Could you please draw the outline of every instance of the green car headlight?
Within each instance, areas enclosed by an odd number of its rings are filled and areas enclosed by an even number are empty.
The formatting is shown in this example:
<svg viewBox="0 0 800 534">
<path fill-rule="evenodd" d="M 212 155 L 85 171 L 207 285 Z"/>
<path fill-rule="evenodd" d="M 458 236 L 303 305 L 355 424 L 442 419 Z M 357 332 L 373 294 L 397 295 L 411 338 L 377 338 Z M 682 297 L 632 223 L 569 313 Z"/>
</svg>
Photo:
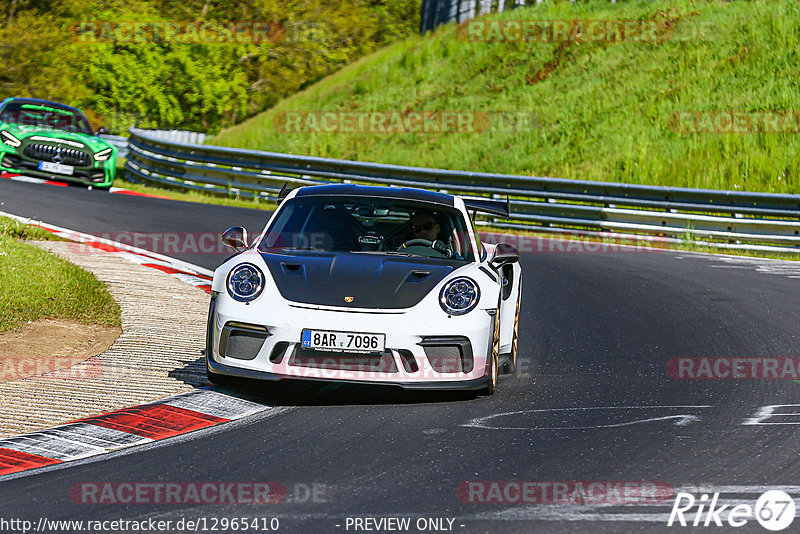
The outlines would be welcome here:
<svg viewBox="0 0 800 534">
<path fill-rule="evenodd" d="M 94 154 L 94 159 L 97 161 L 104 161 L 108 160 L 112 153 L 113 149 L 110 147 Z"/>
<path fill-rule="evenodd" d="M 15 148 L 21 146 L 21 141 L 9 132 L 4 130 L 0 132 L 0 137 L 3 143 L 7 145 Z"/>
</svg>

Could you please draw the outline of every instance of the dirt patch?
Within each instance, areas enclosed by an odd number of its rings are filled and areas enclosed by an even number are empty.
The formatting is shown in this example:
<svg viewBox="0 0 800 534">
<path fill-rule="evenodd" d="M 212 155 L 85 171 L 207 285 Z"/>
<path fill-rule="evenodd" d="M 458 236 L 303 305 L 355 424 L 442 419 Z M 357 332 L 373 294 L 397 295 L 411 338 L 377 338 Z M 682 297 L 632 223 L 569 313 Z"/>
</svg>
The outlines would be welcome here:
<svg viewBox="0 0 800 534">
<path fill-rule="evenodd" d="M 12 381 L 34 376 L 48 375 L 56 377 L 64 377 L 66 369 L 108 350 L 121 333 L 121 328 L 87 325 L 69 321 L 43 319 L 29 323 L 20 331 L 0 334 L 0 383 Z"/>
</svg>

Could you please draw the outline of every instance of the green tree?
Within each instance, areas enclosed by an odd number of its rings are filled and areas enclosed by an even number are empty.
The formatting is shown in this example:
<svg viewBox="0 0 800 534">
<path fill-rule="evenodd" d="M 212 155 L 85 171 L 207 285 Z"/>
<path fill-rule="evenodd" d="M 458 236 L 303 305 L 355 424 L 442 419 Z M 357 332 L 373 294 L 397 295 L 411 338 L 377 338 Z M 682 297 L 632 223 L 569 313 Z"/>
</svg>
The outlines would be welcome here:
<svg viewBox="0 0 800 534">
<path fill-rule="evenodd" d="M 0 7 L 0 63 L 8 66 L 0 72 L 0 99 L 9 96 L 31 96 L 65 102 L 83 108 L 97 127 L 101 123 L 118 134 L 132 125 L 149 128 L 178 128 L 214 132 L 237 123 L 261 111 L 285 97 L 387 43 L 416 31 L 420 0 L 328 0 L 320 3 L 303 0 L 257 0 L 229 2 L 218 0 L 12 0 Z M 201 43 L 147 42 L 107 39 L 95 43 L 81 37 L 81 24 L 103 21 L 230 22 L 269 22 L 276 31 L 268 42 Z"/>
</svg>

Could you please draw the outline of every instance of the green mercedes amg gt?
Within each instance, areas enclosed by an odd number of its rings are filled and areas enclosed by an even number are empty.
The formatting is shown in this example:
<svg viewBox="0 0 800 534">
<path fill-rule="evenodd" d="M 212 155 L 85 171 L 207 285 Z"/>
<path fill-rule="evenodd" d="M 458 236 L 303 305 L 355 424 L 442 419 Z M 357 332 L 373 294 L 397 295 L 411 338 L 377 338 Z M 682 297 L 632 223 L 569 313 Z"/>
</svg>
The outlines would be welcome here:
<svg viewBox="0 0 800 534">
<path fill-rule="evenodd" d="M 0 171 L 54 180 L 72 182 L 106 189 L 112 185 L 116 172 L 117 148 L 95 134 L 89 122 L 80 110 L 66 105 L 37 99 L 13 97 L 0 102 Z M 102 127 L 97 133 L 105 133 Z"/>
</svg>

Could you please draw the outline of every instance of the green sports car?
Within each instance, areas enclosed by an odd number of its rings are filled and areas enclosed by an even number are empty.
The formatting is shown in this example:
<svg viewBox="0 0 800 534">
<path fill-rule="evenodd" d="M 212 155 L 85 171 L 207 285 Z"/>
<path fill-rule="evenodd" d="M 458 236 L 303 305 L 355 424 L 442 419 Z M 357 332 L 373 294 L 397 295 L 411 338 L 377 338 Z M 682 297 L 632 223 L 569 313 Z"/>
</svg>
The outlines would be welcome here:
<svg viewBox="0 0 800 534">
<path fill-rule="evenodd" d="M 16 173 L 40 178 L 78 183 L 106 189 L 112 185 L 116 172 L 117 148 L 95 134 L 89 122 L 80 110 L 66 105 L 37 99 L 15 97 L 4 100 L 0 105 L 0 172 Z M 105 133 L 102 127 L 97 133 Z"/>
</svg>

